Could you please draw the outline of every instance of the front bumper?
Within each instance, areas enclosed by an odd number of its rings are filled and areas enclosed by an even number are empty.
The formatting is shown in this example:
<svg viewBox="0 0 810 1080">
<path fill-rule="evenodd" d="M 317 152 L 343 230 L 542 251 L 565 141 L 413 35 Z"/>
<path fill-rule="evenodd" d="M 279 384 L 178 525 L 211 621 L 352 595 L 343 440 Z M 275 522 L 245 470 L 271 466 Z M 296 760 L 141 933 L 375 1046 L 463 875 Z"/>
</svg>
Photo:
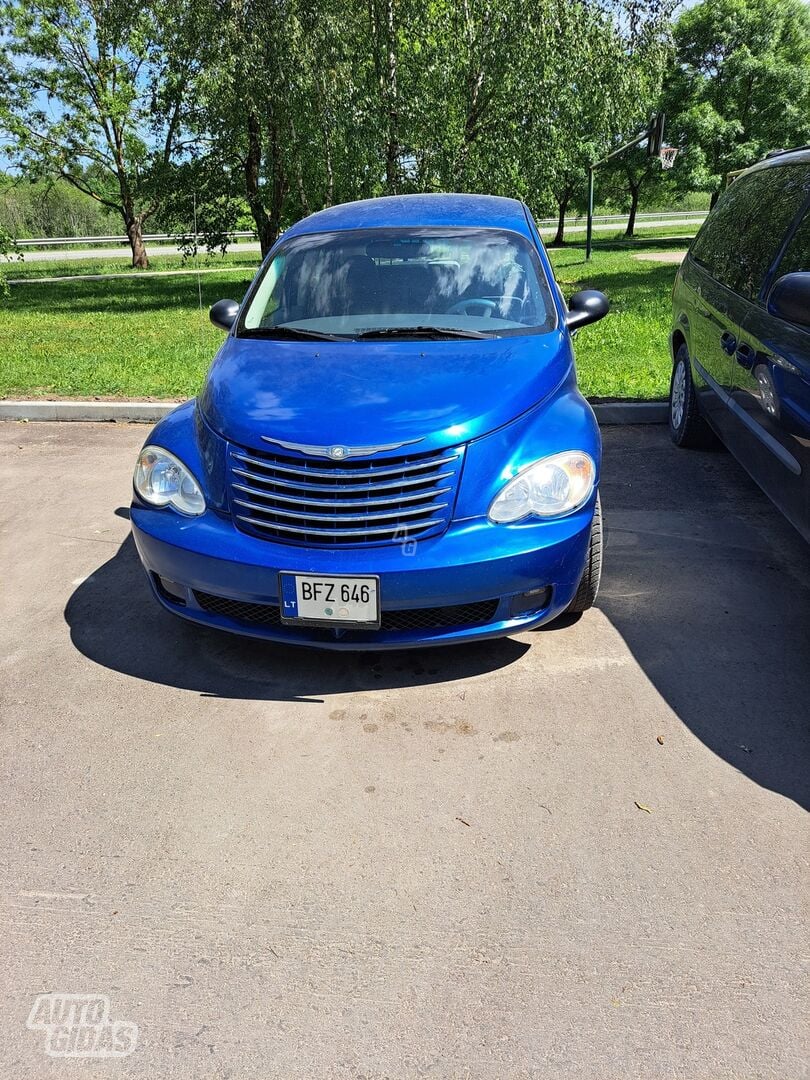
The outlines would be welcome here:
<svg viewBox="0 0 810 1080">
<path fill-rule="evenodd" d="M 340 549 L 317 549 L 278 544 L 239 532 L 229 518 L 210 509 L 197 519 L 182 518 L 173 511 L 132 506 L 132 528 L 136 545 L 156 598 L 171 612 L 197 623 L 268 640 L 330 649 L 385 649 L 448 644 L 504 636 L 541 625 L 563 612 L 574 596 L 585 564 L 595 497 L 582 510 L 560 520 L 503 526 L 478 518 L 453 522 L 445 534 L 413 545 Z M 277 620 L 279 571 L 334 575 L 378 575 L 384 624 L 380 630 L 367 631 L 282 625 Z"/>
</svg>

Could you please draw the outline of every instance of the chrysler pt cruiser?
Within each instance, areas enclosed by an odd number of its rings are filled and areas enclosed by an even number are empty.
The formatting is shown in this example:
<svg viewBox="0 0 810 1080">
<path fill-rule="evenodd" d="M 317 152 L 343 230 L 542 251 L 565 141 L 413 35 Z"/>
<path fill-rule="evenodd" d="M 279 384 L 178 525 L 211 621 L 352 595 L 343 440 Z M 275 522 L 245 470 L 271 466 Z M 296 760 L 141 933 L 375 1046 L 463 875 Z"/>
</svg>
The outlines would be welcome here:
<svg viewBox="0 0 810 1080">
<path fill-rule="evenodd" d="M 136 463 L 131 519 L 135 542 L 154 594 L 166 609 L 193 622 L 281 642 L 342 649 L 410 647 L 467 641 L 515 633 L 592 606 L 599 586 L 602 534 L 599 498 L 600 438 L 593 412 L 577 389 L 571 332 L 607 313 L 607 299 L 591 290 L 563 300 L 532 216 L 520 201 L 489 196 L 415 195 L 368 200 L 325 209 L 291 227 L 270 251 L 241 304 L 223 299 L 211 309 L 211 320 L 228 334 L 196 399 L 180 406 L 153 429 Z"/>
</svg>

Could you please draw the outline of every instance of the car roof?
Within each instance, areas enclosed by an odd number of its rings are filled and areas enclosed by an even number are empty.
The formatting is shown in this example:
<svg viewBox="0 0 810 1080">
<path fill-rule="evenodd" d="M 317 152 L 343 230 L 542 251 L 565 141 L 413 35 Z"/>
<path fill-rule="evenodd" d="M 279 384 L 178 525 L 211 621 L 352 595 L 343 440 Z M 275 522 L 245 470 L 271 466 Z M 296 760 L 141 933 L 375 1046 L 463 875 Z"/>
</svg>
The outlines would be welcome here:
<svg viewBox="0 0 810 1080">
<path fill-rule="evenodd" d="M 739 174 L 738 178 L 762 169 L 776 167 L 788 164 L 805 164 L 810 163 L 810 147 L 805 146 L 794 150 L 776 151 Z"/>
<path fill-rule="evenodd" d="M 433 193 L 389 196 L 346 203 L 333 206 L 315 213 L 298 222 L 285 232 L 285 239 L 297 235 L 337 230 L 385 227 L 473 227 L 500 228 L 518 232 L 531 239 L 524 206 L 519 200 L 489 195 Z"/>
</svg>

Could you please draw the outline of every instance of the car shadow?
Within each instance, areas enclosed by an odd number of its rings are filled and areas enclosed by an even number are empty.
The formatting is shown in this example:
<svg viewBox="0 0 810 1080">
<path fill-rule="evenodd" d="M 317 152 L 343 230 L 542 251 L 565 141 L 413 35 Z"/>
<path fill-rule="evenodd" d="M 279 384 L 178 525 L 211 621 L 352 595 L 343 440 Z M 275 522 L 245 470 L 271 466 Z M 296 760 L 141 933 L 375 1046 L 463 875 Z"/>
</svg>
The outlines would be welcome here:
<svg viewBox="0 0 810 1080">
<path fill-rule="evenodd" d="M 810 809 L 810 706 L 810 554 L 805 544 L 728 453 L 676 451 L 663 426 L 609 427 L 603 431 L 605 453 L 601 488 L 606 524 L 606 562 L 598 607 L 622 638 L 638 666 L 675 715 L 711 751 L 757 783 Z M 538 634 L 455 647 L 376 653 L 320 652 L 268 643 L 186 623 L 161 609 L 150 592 L 130 536 L 113 557 L 76 588 L 64 611 L 74 645 L 92 661 L 136 678 L 220 698 L 321 702 L 330 694 L 451 682 L 506 668 L 522 659 Z M 555 622 L 545 633 L 577 632 L 572 618 Z"/>
<path fill-rule="evenodd" d="M 134 677 L 210 696 L 239 699 L 321 702 L 330 694 L 457 681 L 505 667 L 519 660 L 531 646 L 509 638 L 461 646 L 382 652 L 337 652 L 287 646 L 211 629 L 176 618 L 161 607 L 151 593 L 130 534 L 113 557 L 77 587 L 67 604 L 64 612 L 74 646 L 95 663 Z M 115 513 L 126 518 L 129 512 L 121 508 Z"/>
<path fill-rule="evenodd" d="M 579 275 L 580 280 L 587 280 L 607 294 L 615 309 L 622 310 L 632 301 L 632 289 L 639 286 L 639 273 L 631 271 L 595 271 L 587 270 Z M 652 296 L 668 294 L 671 290 L 678 268 L 676 264 L 643 263 L 643 287 Z M 570 263 L 568 269 L 579 264 Z"/>
<path fill-rule="evenodd" d="M 598 605 L 621 635 L 641 669 L 673 711 L 703 744 L 757 783 L 810 808 L 810 553 L 805 543 L 728 453 L 676 450 L 662 426 L 604 430 L 605 460 L 601 489 L 606 520 L 606 571 Z"/>
</svg>

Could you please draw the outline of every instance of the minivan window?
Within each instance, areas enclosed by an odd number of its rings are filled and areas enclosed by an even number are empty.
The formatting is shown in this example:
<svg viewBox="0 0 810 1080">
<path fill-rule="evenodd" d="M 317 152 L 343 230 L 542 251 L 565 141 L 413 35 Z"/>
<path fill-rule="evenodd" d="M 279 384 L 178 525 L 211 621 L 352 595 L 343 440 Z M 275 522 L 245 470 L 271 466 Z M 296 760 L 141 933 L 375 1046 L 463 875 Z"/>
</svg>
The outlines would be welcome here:
<svg viewBox="0 0 810 1080">
<path fill-rule="evenodd" d="M 546 332 L 556 326 L 556 313 L 543 267 L 531 243 L 515 232 L 486 228 L 372 228 L 300 235 L 282 243 L 261 273 L 237 329 L 238 336 L 281 337 L 384 337 L 433 336 L 484 337 Z"/>
<path fill-rule="evenodd" d="M 805 212 L 801 222 L 791 238 L 779 263 L 776 273 L 775 278 L 794 272 L 810 272 L 810 210 Z"/>
<path fill-rule="evenodd" d="M 765 276 L 777 253 L 789 226 L 810 191 L 810 165 L 802 163 L 768 167 L 738 179 L 723 195 L 696 238 L 690 250 L 691 257 L 720 282 L 745 298 L 754 299 L 758 296 Z"/>
</svg>

